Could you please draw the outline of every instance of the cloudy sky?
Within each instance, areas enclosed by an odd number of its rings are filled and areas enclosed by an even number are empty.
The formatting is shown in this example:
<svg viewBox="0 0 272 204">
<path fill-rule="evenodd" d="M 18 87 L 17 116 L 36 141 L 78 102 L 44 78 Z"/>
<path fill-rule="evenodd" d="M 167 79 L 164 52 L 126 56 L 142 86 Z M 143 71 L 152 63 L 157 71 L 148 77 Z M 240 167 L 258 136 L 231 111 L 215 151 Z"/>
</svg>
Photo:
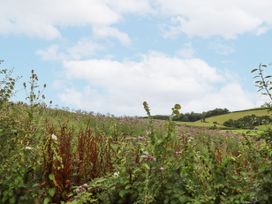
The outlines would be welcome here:
<svg viewBox="0 0 272 204">
<path fill-rule="evenodd" d="M 168 114 L 174 103 L 181 103 L 184 112 L 191 111 L 203 111 L 218 107 L 225 107 L 234 110 L 255 107 L 263 103 L 255 89 L 250 71 L 260 63 L 270 63 L 272 59 L 272 21 L 272 0 L 127 0 L 0 0 L 0 58 L 6 61 L 1 66 L 13 68 L 16 75 L 29 76 L 30 70 L 35 69 L 39 76 L 41 82 L 46 82 L 48 86 L 46 95 L 56 105 L 103 113 L 111 113 L 117 115 L 143 115 L 142 101 L 148 101 L 154 114 Z"/>
</svg>

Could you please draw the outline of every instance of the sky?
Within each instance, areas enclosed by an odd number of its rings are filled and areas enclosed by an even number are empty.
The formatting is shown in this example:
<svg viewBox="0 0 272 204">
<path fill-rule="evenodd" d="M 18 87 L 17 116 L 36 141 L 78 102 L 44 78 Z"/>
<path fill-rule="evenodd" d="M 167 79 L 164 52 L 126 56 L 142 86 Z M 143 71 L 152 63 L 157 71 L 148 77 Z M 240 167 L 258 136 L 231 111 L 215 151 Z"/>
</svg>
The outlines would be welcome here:
<svg viewBox="0 0 272 204">
<path fill-rule="evenodd" d="M 0 58 L 5 62 L 0 66 L 14 69 L 14 74 L 21 76 L 20 85 L 29 76 L 32 69 L 38 74 L 40 83 L 47 83 L 46 95 L 48 100 L 52 100 L 54 106 L 65 107 L 121 116 L 126 115 L 144 115 L 143 101 L 148 101 L 152 114 L 169 114 L 174 104 L 179 103 L 182 107 L 182 112 L 201 112 L 216 108 L 227 108 L 232 111 L 256 107 L 261 105 L 265 102 L 256 91 L 250 70 L 262 63 L 270 63 L 272 59 L 272 14 L 270 10 L 272 6 L 272 0 L 118 0 L 0 0 Z M 17 100 L 23 99 L 23 90 L 18 88 Z"/>
</svg>

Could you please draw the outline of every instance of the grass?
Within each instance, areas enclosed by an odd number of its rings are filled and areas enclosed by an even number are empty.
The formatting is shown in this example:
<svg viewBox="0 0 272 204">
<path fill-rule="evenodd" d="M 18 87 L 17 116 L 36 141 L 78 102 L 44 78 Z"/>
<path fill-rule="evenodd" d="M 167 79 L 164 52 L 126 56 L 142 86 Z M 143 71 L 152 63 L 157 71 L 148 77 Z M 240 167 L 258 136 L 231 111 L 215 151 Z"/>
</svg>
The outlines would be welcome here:
<svg viewBox="0 0 272 204">
<path fill-rule="evenodd" d="M 272 114 L 267 110 L 269 109 L 261 108 L 254 108 L 256 109 L 252 109 L 237 111 L 217 116 L 206 118 L 205 122 L 201 121 L 201 120 L 193 122 L 175 122 L 179 125 L 184 126 L 199 127 L 208 128 L 212 128 L 216 127 L 218 129 L 223 129 L 221 130 L 227 129 L 229 129 L 225 131 L 231 131 L 234 133 L 241 134 L 256 135 L 260 133 L 265 129 L 268 127 L 272 127 L 272 125 L 270 126 L 264 125 L 255 127 L 259 130 L 251 130 L 235 129 L 231 129 L 223 125 L 224 122 L 230 119 L 236 120 L 245 116 L 254 114 L 257 116 L 261 116 L 268 115 Z M 216 125 L 213 123 L 217 123 Z"/>
<path fill-rule="evenodd" d="M 195 121 L 197 122 L 175 122 L 179 125 L 182 125 L 196 127 L 203 127 L 210 128 L 214 127 L 214 124 L 209 122 Z M 221 125 L 216 125 L 217 128 L 226 128 L 225 126 Z"/>
<path fill-rule="evenodd" d="M 152 120 L 149 105 L 144 101 L 144 107 L 149 119 L 130 118 L 126 117 L 120 118 L 109 116 L 88 114 L 83 112 L 71 112 L 49 108 L 39 103 L 33 89 L 31 89 L 30 99 L 34 99 L 30 105 L 13 104 L 6 100 L 0 101 L 0 133 L 0 203 L 35 203 L 39 204 L 58 203 L 80 204 L 91 203 L 142 203 L 146 204 L 171 203 L 272 203 L 271 180 L 271 139 L 272 131 L 266 131 L 261 140 L 259 138 L 240 134 L 244 132 L 233 132 L 207 128 L 215 124 L 196 122 L 194 128 L 188 123 L 176 123 L 171 120 L 179 114 L 180 107 L 177 103 L 173 108 L 168 121 L 162 121 Z M 35 89 L 36 77 L 33 70 L 31 78 Z"/>
<path fill-rule="evenodd" d="M 217 116 L 209 117 L 211 118 L 206 118 L 206 122 L 210 123 L 217 122 L 218 124 L 222 124 L 226 121 L 230 119 L 236 120 L 245 116 L 255 114 L 257 116 L 269 115 L 268 109 L 264 109 L 260 108 L 261 109 L 252 109 L 241 111 L 232 112 L 227 114 Z"/>
<path fill-rule="evenodd" d="M 5 165 L 1 166 L 0 189 L 2 203 L 34 203 L 54 203 L 135 203 L 189 203 L 214 203 L 214 199 L 224 199 L 224 203 L 237 203 L 241 200 L 246 203 L 258 198 L 257 192 L 250 187 L 262 182 L 257 178 L 258 172 L 257 167 L 262 161 L 265 166 L 269 164 L 265 154 L 258 154 L 260 148 L 267 147 L 265 143 L 257 141 L 254 137 L 243 137 L 242 133 L 250 134 L 252 133 L 239 131 L 235 132 L 209 129 L 211 123 L 196 122 L 194 127 L 190 126 L 191 123 L 180 123 L 175 127 L 175 122 L 133 118 L 121 118 L 77 112 L 72 112 L 39 106 L 34 109 L 33 118 L 29 124 L 28 105 L 16 104 L 1 110 L 0 120 L 0 126 L 7 133 L 2 134 L 1 147 Z"/>
</svg>

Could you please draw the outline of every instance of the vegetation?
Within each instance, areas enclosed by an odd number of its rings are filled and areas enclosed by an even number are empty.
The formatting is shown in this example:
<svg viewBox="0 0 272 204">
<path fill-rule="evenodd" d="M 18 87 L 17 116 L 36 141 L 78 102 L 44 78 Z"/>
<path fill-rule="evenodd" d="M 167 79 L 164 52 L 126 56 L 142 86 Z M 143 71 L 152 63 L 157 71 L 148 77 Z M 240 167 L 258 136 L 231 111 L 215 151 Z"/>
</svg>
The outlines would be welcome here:
<svg viewBox="0 0 272 204">
<path fill-rule="evenodd" d="M 252 115 L 261 116 L 265 116 L 270 115 L 269 110 L 270 109 L 264 108 L 255 108 L 257 109 L 252 109 L 240 111 L 237 111 L 222 115 L 218 116 L 211 117 L 206 119 L 206 122 L 209 123 L 217 122 L 218 124 L 222 124 L 223 126 L 223 123 L 230 119 L 237 120 L 246 116 Z"/>
<path fill-rule="evenodd" d="M 228 113 L 229 113 L 229 110 L 225 108 L 226 109 L 217 108 L 206 112 L 198 113 L 193 112 L 189 113 L 182 114 L 182 113 L 177 116 L 174 118 L 173 119 L 174 121 L 189 122 L 194 122 L 200 120 L 204 122 L 205 122 L 206 118 L 214 116 L 221 115 Z M 151 117 L 155 118 L 153 119 L 168 120 L 169 116 L 163 115 L 156 115 Z"/>
<path fill-rule="evenodd" d="M 194 127 L 202 127 L 213 128 L 224 130 L 231 130 L 234 132 L 247 132 L 246 128 L 245 131 L 240 131 L 242 127 L 242 125 L 238 127 L 239 126 L 229 125 L 230 124 L 226 121 L 235 121 L 239 120 L 244 117 L 248 117 L 252 115 L 254 115 L 257 117 L 270 117 L 270 115 L 269 108 L 265 107 L 267 108 L 258 108 L 246 110 L 231 112 L 226 114 L 215 116 L 210 117 L 205 119 L 205 121 L 201 120 L 200 120 L 193 122 L 177 122 L 177 124 L 182 125 Z M 254 132 L 260 132 L 256 130 L 264 129 L 263 128 L 263 126 L 268 126 L 272 123 L 264 125 L 258 125 L 256 122 L 256 126 L 250 128 L 255 130 Z"/>
<path fill-rule="evenodd" d="M 272 130 L 266 130 L 258 137 L 239 135 L 213 130 L 179 127 L 174 120 L 180 116 L 181 106 L 177 104 L 173 107 L 167 121 L 160 121 L 154 120 L 147 102 L 142 103 L 147 114 L 147 119 L 133 118 L 118 118 L 110 116 L 96 115 L 85 112 L 72 112 L 48 107 L 45 103 L 43 92 L 47 85 L 39 85 L 38 76 L 32 70 L 29 82 L 23 84 L 27 92 L 27 103 L 12 103 L 10 99 L 14 92 L 14 88 L 18 78 L 13 76 L 11 71 L 2 68 L 0 82 L 0 163 L 0 203 L 7 203 L 143 203 L 212 203 L 217 204 L 224 203 L 272 203 Z M 264 90 L 270 91 L 263 85 Z"/>
<path fill-rule="evenodd" d="M 237 120 L 230 119 L 224 122 L 224 126 L 236 128 L 241 129 L 253 129 L 257 126 L 264 125 L 272 124 L 272 118 L 268 116 L 257 116 L 253 114 L 254 115 L 244 116 L 244 117 Z"/>
</svg>

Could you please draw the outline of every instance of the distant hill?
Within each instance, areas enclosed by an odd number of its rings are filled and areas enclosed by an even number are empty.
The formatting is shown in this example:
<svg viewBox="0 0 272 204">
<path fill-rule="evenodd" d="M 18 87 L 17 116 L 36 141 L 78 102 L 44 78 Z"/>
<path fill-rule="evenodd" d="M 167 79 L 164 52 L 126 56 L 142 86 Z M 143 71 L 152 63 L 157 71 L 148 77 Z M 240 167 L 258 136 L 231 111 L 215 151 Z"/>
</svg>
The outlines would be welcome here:
<svg viewBox="0 0 272 204">
<path fill-rule="evenodd" d="M 269 112 L 269 109 L 265 108 L 253 108 L 255 109 L 251 109 L 236 111 L 220 115 L 217 116 L 207 117 L 204 122 L 201 120 L 200 120 L 193 122 L 177 122 L 177 124 L 190 126 L 201 127 L 213 127 L 215 122 L 218 128 L 227 128 L 222 124 L 226 121 L 230 119 L 236 120 L 244 117 L 245 116 L 251 115 L 253 114 L 257 116 L 259 116 L 272 115 L 272 112 Z"/>
<path fill-rule="evenodd" d="M 237 111 L 233 112 L 217 116 L 213 116 L 213 117 L 206 118 L 206 122 L 208 123 L 212 123 L 217 122 L 217 123 L 222 125 L 224 122 L 230 119 L 236 120 L 248 115 L 252 115 L 253 114 L 257 116 L 262 116 L 271 114 L 270 112 L 269 114 L 269 109 L 265 108 L 254 108 L 256 109 L 252 109 Z M 196 121 L 199 122 L 201 121 Z"/>
</svg>

